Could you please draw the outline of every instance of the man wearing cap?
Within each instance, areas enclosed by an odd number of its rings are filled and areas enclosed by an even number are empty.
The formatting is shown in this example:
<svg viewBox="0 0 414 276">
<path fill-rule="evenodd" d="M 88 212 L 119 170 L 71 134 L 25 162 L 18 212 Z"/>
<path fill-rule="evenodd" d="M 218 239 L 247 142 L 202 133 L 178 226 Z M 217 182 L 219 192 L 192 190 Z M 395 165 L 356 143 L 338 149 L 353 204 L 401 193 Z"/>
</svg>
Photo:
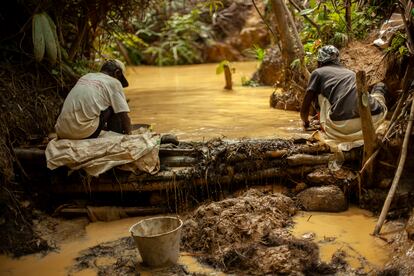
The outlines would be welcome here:
<svg viewBox="0 0 414 276">
<path fill-rule="evenodd" d="M 362 138 L 362 134 L 361 121 L 359 117 L 359 113 L 356 86 L 356 74 L 350 70 L 341 65 L 339 59 L 339 52 L 337 48 L 331 45 L 325 45 L 318 52 L 318 68 L 312 72 L 302 105 L 300 113 L 304 128 L 309 128 L 309 120 L 308 118 L 311 104 L 317 100 L 319 105 L 320 121 L 321 126 L 328 138 L 345 141 L 354 141 Z M 373 122 L 375 129 L 384 120 L 387 110 L 384 96 L 387 90 L 386 86 L 382 83 L 378 83 L 373 88 L 368 100 L 370 105 Z"/>
<path fill-rule="evenodd" d="M 125 77 L 125 66 L 120 60 L 108 60 L 103 65 L 99 73 L 89 73 L 81 77 L 69 93 L 64 102 L 62 110 L 56 122 L 55 129 L 59 139 L 76 139 L 95 138 L 99 136 L 101 130 L 109 130 L 124 134 L 130 134 L 131 130 L 131 123 L 128 114 L 130 110 L 122 87 L 128 87 L 128 82 Z"/>
</svg>

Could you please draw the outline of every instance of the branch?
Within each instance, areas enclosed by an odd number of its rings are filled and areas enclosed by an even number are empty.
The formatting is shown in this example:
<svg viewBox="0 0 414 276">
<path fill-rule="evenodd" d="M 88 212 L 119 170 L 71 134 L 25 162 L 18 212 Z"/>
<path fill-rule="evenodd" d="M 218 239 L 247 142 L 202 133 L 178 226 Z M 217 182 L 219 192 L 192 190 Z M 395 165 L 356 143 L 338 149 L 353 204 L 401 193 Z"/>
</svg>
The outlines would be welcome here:
<svg viewBox="0 0 414 276">
<path fill-rule="evenodd" d="M 320 26 L 311 19 L 305 14 L 302 14 L 304 15 L 300 15 L 302 16 L 313 26 L 316 28 L 319 38 L 321 35 L 320 30 Z M 289 0 L 289 2 L 293 7 L 294 5 L 294 8 L 298 10 L 299 13 L 303 11 L 302 10 L 293 0 Z"/>
<path fill-rule="evenodd" d="M 390 206 L 396 190 L 401 176 L 403 171 L 404 165 L 406 160 L 409 143 L 414 117 L 414 100 L 412 100 L 410 114 L 407 126 L 403 143 L 400 157 L 397 169 L 390 189 L 384 204 L 379 218 L 374 230 L 374 235 L 378 235 L 380 233 L 382 226 L 384 222 Z"/>
<path fill-rule="evenodd" d="M 414 55 L 414 42 L 410 28 L 409 24 L 405 16 L 405 10 L 400 5 L 400 11 L 403 22 L 406 30 L 407 36 L 407 43 L 408 49 L 411 55 Z"/>
<path fill-rule="evenodd" d="M 261 13 L 258 8 L 254 0 L 252 0 L 252 2 L 257 12 L 261 18 L 263 22 L 266 26 L 274 38 L 278 46 L 280 51 L 281 51 L 281 48 L 279 44 L 279 40 L 280 40 L 278 36 L 269 25 L 262 14 Z"/>
</svg>

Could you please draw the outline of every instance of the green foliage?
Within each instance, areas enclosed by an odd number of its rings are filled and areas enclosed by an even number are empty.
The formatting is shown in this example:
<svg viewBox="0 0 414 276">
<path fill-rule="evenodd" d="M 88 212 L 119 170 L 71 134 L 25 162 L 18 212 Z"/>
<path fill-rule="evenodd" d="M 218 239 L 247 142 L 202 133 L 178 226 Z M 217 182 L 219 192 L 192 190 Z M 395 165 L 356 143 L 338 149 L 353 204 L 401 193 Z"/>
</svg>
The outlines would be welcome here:
<svg viewBox="0 0 414 276">
<path fill-rule="evenodd" d="M 295 61 L 294 59 L 290 65 L 291 69 L 299 69 L 301 64 L 300 59 L 295 59 Z"/>
<path fill-rule="evenodd" d="M 79 75 L 80 76 L 87 74 L 87 73 L 96 72 L 99 70 L 98 65 L 96 62 L 84 59 L 78 59 L 71 66 L 75 74 Z"/>
<path fill-rule="evenodd" d="M 249 56 L 251 56 L 260 62 L 262 62 L 266 55 L 266 49 L 262 48 L 259 46 L 255 44 L 252 48 L 246 50 L 245 53 L 246 54 Z"/>
<path fill-rule="evenodd" d="M 137 45 L 141 45 L 146 47 L 149 45 L 138 36 L 130 33 L 115 33 L 114 35 L 116 39 L 117 39 L 123 43 L 126 47 L 136 47 Z"/>
<path fill-rule="evenodd" d="M 397 32 L 391 41 L 390 46 L 385 50 L 388 52 L 397 53 L 401 56 L 407 56 L 409 53 L 408 49 L 406 46 L 407 39 L 407 35 L 405 33 Z"/>
<path fill-rule="evenodd" d="M 266 50 L 257 46 L 256 48 L 255 46 L 256 59 L 261 62 L 263 61 L 266 55 Z"/>
<path fill-rule="evenodd" d="M 224 72 L 224 69 L 225 65 L 229 67 L 230 67 L 230 62 L 228 60 L 224 60 L 220 62 L 216 68 L 216 74 L 218 75 Z"/>
<path fill-rule="evenodd" d="M 246 76 L 242 76 L 241 78 L 241 82 L 242 86 L 255 87 L 256 87 L 260 86 L 258 82 L 252 79 L 248 79 Z"/>
<path fill-rule="evenodd" d="M 204 4 L 203 2 L 203 6 L 208 8 L 211 16 L 214 12 L 216 12 L 219 8 L 223 8 L 224 6 L 223 2 L 220 0 L 206 0 Z"/>
<path fill-rule="evenodd" d="M 202 62 L 201 51 L 196 42 L 197 40 L 207 38 L 210 36 L 208 27 L 199 20 L 200 10 L 194 9 L 188 14 L 180 15 L 176 13 L 171 16 L 166 22 L 159 35 L 159 41 L 153 44 L 145 50 L 145 53 L 150 54 L 155 58 L 155 63 L 161 66 L 166 65 L 189 64 Z"/>
<path fill-rule="evenodd" d="M 315 53 L 322 44 L 332 44 L 340 48 L 346 45 L 349 40 L 349 36 L 361 39 L 365 37 L 372 28 L 380 23 L 380 18 L 376 14 L 377 6 L 364 7 L 362 10 L 357 10 L 357 5 L 354 3 L 351 10 L 351 32 L 348 31 L 345 16 L 345 8 L 337 3 L 339 1 L 326 1 L 322 4 L 318 3 L 314 3 L 315 7 L 304 10 L 300 14 L 305 14 L 313 20 L 316 24 L 320 26 L 320 31 L 319 34 L 315 27 L 305 20 L 304 21 L 304 27 L 301 33 L 301 37 L 305 44 L 319 43 L 317 45 L 311 46 L 309 44 L 308 48 L 310 53 Z"/>
</svg>

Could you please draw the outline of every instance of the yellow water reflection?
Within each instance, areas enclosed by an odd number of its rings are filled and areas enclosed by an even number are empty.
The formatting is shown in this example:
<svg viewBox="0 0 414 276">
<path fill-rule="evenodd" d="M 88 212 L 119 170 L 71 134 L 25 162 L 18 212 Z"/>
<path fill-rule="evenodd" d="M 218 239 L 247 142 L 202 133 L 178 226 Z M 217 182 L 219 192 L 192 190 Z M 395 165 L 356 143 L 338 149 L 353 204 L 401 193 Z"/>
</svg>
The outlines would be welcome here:
<svg viewBox="0 0 414 276">
<path fill-rule="evenodd" d="M 345 251 L 349 257 L 346 258 L 352 267 L 359 268 L 364 264 L 368 270 L 375 267 L 380 268 L 389 260 L 389 250 L 386 246 L 386 242 L 378 238 L 371 235 L 376 223 L 376 218 L 368 211 L 360 209 L 352 206 L 350 209 L 344 212 L 338 213 L 302 212 L 294 218 L 295 224 L 293 231 L 295 236 L 300 237 L 307 233 L 315 233 L 315 237 L 314 241 L 317 242 L 320 248 L 320 256 L 323 261 L 329 262 L 333 253 L 340 249 Z"/>
<path fill-rule="evenodd" d="M 241 86 L 241 76 L 250 77 L 257 67 L 257 62 L 242 62 L 233 64 L 236 70 L 233 79 L 234 86 L 232 91 L 224 90 L 224 76 L 215 74 L 217 64 L 209 64 L 166 67 L 142 66 L 128 68 L 128 79 L 131 86 L 125 90 L 131 110 L 130 115 L 133 123 L 144 123 L 153 124 L 155 131 L 162 133 L 172 133 L 177 135 L 180 140 L 201 140 L 216 137 L 239 138 L 244 137 L 261 138 L 290 137 L 294 134 L 302 132 L 298 112 L 277 110 L 269 107 L 269 97 L 274 88 L 269 87 L 262 87 L 254 88 Z"/>
</svg>

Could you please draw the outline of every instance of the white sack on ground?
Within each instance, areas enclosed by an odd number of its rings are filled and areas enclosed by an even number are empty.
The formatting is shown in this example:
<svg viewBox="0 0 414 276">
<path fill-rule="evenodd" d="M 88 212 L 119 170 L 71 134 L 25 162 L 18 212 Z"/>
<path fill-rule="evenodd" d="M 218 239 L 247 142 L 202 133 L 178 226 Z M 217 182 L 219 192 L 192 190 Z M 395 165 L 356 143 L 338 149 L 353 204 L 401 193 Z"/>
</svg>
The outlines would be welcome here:
<svg viewBox="0 0 414 276">
<path fill-rule="evenodd" d="M 142 134 L 124 135 L 112 132 L 105 132 L 103 131 L 99 137 L 94 139 L 73 140 L 65 139 L 54 139 L 50 141 L 45 151 L 47 162 L 47 167 L 52 170 L 62 166 L 66 166 L 73 170 L 83 169 L 89 174 L 93 176 L 97 176 L 114 167 L 127 164 L 127 169 L 134 171 L 143 171 L 153 174 L 158 172 L 160 166 L 159 155 L 160 136 L 150 132 L 146 132 Z"/>
</svg>

